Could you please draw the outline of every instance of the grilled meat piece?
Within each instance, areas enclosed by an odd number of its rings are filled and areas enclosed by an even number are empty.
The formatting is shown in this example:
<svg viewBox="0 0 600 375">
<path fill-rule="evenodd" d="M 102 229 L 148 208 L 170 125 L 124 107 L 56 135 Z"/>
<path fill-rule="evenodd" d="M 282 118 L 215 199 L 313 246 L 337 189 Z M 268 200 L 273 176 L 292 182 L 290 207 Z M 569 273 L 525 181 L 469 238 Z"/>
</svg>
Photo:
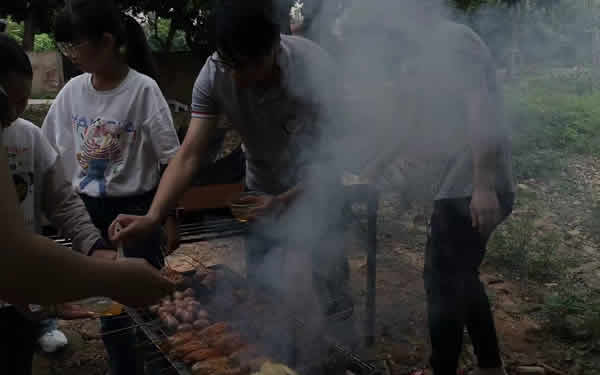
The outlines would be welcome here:
<svg viewBox="0 0 600 375">
<path fill-rule="evenodd" d="M 195 337 L 194 332 L 180 332 L 175 334 L 168 339 L 168 343 L 170 347 L 174 347 L 183 344 L 192 340 L 196 338 Z"/>
<path fill-rule="evenodd" d="M 210 375 L 243 375 L 248 374 L 248 371 L 244 369 L 238 368 L 229 368 L 219 371 L 217 371 Z"/>
<path fill-rule="evenodd" d="M 188 364 L 191 363 L 204 361 L 208 359 L 220 357 L 220 353 L 214 349 L 199 349 L 184 356 L 183 361 Z"/>
<path fill-rule="evenodd" d="M 210 326 L 210 322 L 207 320 L 202 320 L 198 319 L 200 320 L 196 320 L 193 324 L 194 329 L 200 331 L 209 326 Z"/>
<path fill-rule="evenodd" d="M 193 375 L 210 375 L 218 371 L 221 371 L 228 368 L 228 359 L 224 357 L 219 357 L 195 363 L 191 369 Z"/>
<path fill-rule="evenodd" d="M 219 323 L 215 323 L 199 332 L 197 336 L 204 337 L 210 337 L 219 335 L 223 333 L 227 330 L 229 329 L 229 325 L 227 323 L 223 322 L 217 322 Z"/>
<path fill-rule="evenodd" d="M 244 344 L 243 340 L 240 334 L 236 333 L 231 333 L 221 336 L 215 340 L 213 346 L 222 353 L 226 355 L 232 354 L 232 353 L 241 348 Z"/>
<path fill-rule="evenodd" d="M 177 358 L 183 358 L 188 354 L 201 349 L 208 349 L 208 345 L 204 342 L 197 339 L 193 340 L 177 346 L 171 351 L 171 355 Z"/>
</svg>

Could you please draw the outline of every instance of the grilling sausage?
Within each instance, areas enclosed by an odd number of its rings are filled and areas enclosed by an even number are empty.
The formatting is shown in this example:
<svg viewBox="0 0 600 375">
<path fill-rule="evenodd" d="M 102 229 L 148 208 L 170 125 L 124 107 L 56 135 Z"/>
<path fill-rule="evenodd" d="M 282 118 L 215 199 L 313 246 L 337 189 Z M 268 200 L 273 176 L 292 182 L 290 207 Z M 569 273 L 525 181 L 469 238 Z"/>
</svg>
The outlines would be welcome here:
<svg viewBox="0 0 600 375">
<path fill-rule="evenodd" d="M 229 327 L 227 323 L 223 322 L 218 322 L 200 331 L 198 335 L 202 337 L 209 337 L 219 335 L 226 331 Z"/>
<path fill-rule="evenodd" d="M 183 359 L 185 363 L 201 362 L 212 358 L 216 358 L 220 356 L 220 354 L 217 350 L 213 349 L 200 349 L 186 355 Z"/>
<path fill-rule="evenodd" d="M 168 339 L 168 342 L 171 347 L 174 347 L 190 341 L 194 339 L 196 337 L 195 336 L 193 332 L 179 332 L 172 336 Z"/>
<path fill-rule="evenodd" d="M 207 320 L 202 320 L 200 319 L 193 322 L 193 325 L 194 329 L 199 331 L 202 330 L 210 325 L 210 322 Z"/>
<path fill-rule="evenodd" d="M 228 355 L 234 352 L 239 349 L 244 345 L 243 340 L 240 334 L 236 333 L 227 334 L 220 337 L 214 342 L 214 347 L 222 353 Z"/>
<path fill-rule="evenodd" d="M 198 310 L 196 314 L 198 320 L 208 320 L 209 316 L 208 312 L 205 310 Z"/>
<path fill-rule="evenodd" d="M 202 341 L 198 340 L 193 340 L 180 345 L 176 346 L 171 352 L 174 357 L 178 358 L 182 358 L 186 355 L 200 349 L 209 349 L 206 343 Z"/>
<path fill-rule="evenodd" d="M 182 323 L 177 326 L 177 331 L 180 332 L 184 332 L 191 331 L 193 330 L 193 326 L 191 324 L 187 323 Z"/>
<path fill-rule="evenodd" d="M 223 357 L 219 357 L 196 363 L 191 368 L 193 375 L 210 375 L 216 372 L 216 371 L 220 371 L 226 369 L 228 365 L 228 359 Z"/>
<path fill-rule="evenodd" d="M 165 326 L 169 329 L 175 329 L 178 325 L 179 323 L 176 318 L 172 315 L 168 313 L 162 313 L 160 316 L 161 320 Z"/>
</svg>

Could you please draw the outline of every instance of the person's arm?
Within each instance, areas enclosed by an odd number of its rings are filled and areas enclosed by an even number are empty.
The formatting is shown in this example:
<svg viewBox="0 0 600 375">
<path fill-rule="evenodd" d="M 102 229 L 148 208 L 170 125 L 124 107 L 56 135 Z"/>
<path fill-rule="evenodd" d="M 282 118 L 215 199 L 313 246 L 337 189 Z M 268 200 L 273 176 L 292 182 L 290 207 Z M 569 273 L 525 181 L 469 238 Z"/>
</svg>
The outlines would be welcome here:
<svg viewBox="0 0 600 375">
<path fill-rule="evenodd" d="M 107 249 L 112 248 L 111 244 L 104 240 L 98 228 L 95 227 L 83 202 L 73 189 L 71 184 L 65 178 L 60 158 L 57 158 L 53 166 L 45 173 L 43 181 L 43 196 L 42 209 L 53 226 L 60 231 L 61 234 L 72 240 L 72 248 L 86 255 L 90 255 L 94 250 Z"/>
<path fill-rule="evenodd" d="M 465 102 L 469 143 L 473 161 L 473 190 L 470 208 L 473 227 L 478 229 L 482 236 L 487 239 L 501 220 L 501 212 L 496 189 L 497 161 L 500 143 L 498 118 L 495 107 L 499 103 L 492 103 L 492 95 L 491 90 L 497 90 L 495 71 L 489 52 L 482 42 L 469 50 L 469 58 L 471 62 L 466 80 L 467 89 L 465 96 Z"/>
<path fill-rule="evenodd" d="M 172 290 L 172 285 L 147 263 L 129 259 L 121 262 L 113 262 L 87 257 L 69 250 L 48 239 L 25 230 L 22 213 L 17 204 L 18 200 L 14 186 L 11 182 L 6 153 L 2 151 L 0 157 L 0 236 L 3 240 L 1 245 L 2 271 L 0 275 L 0 299 L 16 304 L 51 304 L 71 301 L 92 296 L 103 295 L 113 298 L 125 304 L 140 305 L 151 303 Z"/>
<path fill-rule="evenodd" d="M 163 174 L 151 206 L 147 214 L 143 216 L 119 215 L 109 229 L 109 233 L 111 241 L 125 241 L 130 238 L 146 234 L 165 220 L 169 213 L 170 209 L 174 208 L 180 198 L 190 186 L 195 175 L 208 157 L 210 149 L 210 142 L 217 127 L 221 107 L 218 102 L 214 88 L 217 70 L 209 56 L 195 83 L 192 95 L 192 117 L 183 143 L 173 158 L 160 157 L 162 164 L 169 162 L 168 166 Z M 164 133 L 168 129 L 158 126 L 164 122 L 153 121 L 154 126 Z M 117 234 L 115 223 L 119 223 L 122 228 Z M 155 150 L 159 150 L 159 142 L 155 142 Z"/>
<path fill-rule="evenodd" d="M 108 230 L 112 241 L 125 241 L 129 238 L 143 235 L 163 222 L 168 215 L 171 208 L 175 207 L 179 199 L 190 186 L 194 177 L 208 155 L 210 142 L 217 125 L 217 117 L 192 118 L 182 146 L 175 156 L 170 162 L 163 175 L 149 211 L 145 216 L 119 215 Z M 115 227 L 117 222 L 124 228 L 117 233 Z"/>
<path fill-rule="evenodd" d="M 217 125 L 217 118 L 192 118 L 190 122 L 189 128 L 182 145 L 179 151 L 171 161 L 165 171 L 160 182 L 159 186 L 148 215 L 156 223 L 160 223 L 163 219 L 167 217 L 169 210 L 177 204 L 177 201 L 190 186 L 196 173 L 208 155 L 210 139 L 212 138 Z"/>
</svg>

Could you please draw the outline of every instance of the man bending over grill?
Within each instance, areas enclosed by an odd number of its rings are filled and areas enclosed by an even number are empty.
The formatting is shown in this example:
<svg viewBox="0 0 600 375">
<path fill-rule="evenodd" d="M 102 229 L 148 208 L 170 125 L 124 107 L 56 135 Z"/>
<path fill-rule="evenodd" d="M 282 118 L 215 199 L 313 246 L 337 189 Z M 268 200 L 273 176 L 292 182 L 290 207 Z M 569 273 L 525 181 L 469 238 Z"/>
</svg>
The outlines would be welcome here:
<svg viewBox="0 0 600 375">
<path fill-rule="evenodd" d="M 207 59 L 194 85 L 192 101 L 192 119 L 182 147 L 165 172 L 149 212 L 144 216 L 119 216 L 115 221 L 123 225 L 123 230 L 112 239 L 118 240 L 147 233 L 161 221 L 189 186 L 207 157 L 208 145 L 220 115 L 226 115 L 233 127 L 241 136 L 246 156 L 246 189 L 260 194 L 250 199 L 259 206 L 251 211 L 254 220 L 247 248 L 247 273 L 250 278 L 258 278 L 267 251 L 280 245 L 280 239 L 289 239 L 284 230 L 272 229 L 280 226 L 280 220 L 275 219 L 272 227 L 264 223 L 288 210 L 299 197 L 306 194 L 307 171 L 311 170 L 321 153 L 317 151 L 324 142 L 323 130 L 330 125 L 332 106 L 326 104 L 338 96 L 334 92 L 334 66 L 327 53 L 314 43 L 303 38 L 281 34 L 277 9 L 271 0 L 243 1 L 225 0 L 218 3 L 216 11 L 216 27 L 217 51 Z M 327 263 L 333 269 L 321 270 L 330 280 L 332 272 L 343 277 L 347 270 L 345 258 L 339 252 L 326 261 L 318 260 L 319 264 Z M 332 231 L 331 227 L 322 227 L 307 234 L 314 237 L 316 232 Z M 269 236 L 266 231 L 281 232 Z M 330 286 L 339 283 L 329 281 L 325 283 Z M 312 242 L 310 251 L 316 252 Z"/>
</svg>

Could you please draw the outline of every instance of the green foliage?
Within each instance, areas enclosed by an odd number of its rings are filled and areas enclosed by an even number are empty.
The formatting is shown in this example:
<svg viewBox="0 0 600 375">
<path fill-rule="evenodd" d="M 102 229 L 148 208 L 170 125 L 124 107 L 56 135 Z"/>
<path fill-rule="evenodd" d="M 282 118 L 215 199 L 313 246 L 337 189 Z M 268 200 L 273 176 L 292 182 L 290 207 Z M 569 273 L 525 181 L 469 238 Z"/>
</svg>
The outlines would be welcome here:
<svg viewBox="0 0 600 375">
<path fill-rule="evenodd" d="M 561 168 L 561 160 L 568 154 L 600 154 L 600 73 L 581 69 L 553 70 L 552 71 L 522 80 L 505 88 L 505 97 L 507 105 L 507 116 L 512 128 L 515 165 L 518 178 L 528 178 L 547 177 Z"/>
<path fill-rule="evenodd" d="M 55 41 L 52 35 L 45 33 L 35 35 L 34 48 L 34 52 L 44 52 L 49 51 L 56 50 L 56 46 Z"/>
<path fill-rule="evenodd" d="M 534 206 L 535 195 L 525 193 L 520 191 L 517 197 L 516 205 L 520 207 L 529 207 L 530 211 L 517 216 L 513 216 L 496 231 L 489 244 L 486 256 L 486 263 L 490 264 L 505 275 L 518 280 L 524 280 L 538 282 L 555 282 L 564 278 L 567 267 L 574 264 L 574 260 L 559 252 L 561 240 L 558 231 L 541 232 L 536 230 L 534 223 L 538 216 L 539 208 Z"/>
<path fill-rule="evenodd" d="M 20 42 L 18 43 L 22 43 L 24 32 L 24 28 L 22 23 L 15 22 L 10 15 L 7 19 L 7 24 L 6 33 L 14 38 Z"/>
<path fill-rule="evenodd" d="M 148 41 L 150 46 L 153 51 L 163 51 L 166 49 L 169 32 L 172 20 L 159 17 L 156 26 L 154 21 L 148 23 L 147 31 L 148 35 Z M 177 30 L 173 38 L 171 47 L 169 51 L 184 51 L 189 49 L 186 42 L 185 33 L 181 30 Z"/>
</svg>

